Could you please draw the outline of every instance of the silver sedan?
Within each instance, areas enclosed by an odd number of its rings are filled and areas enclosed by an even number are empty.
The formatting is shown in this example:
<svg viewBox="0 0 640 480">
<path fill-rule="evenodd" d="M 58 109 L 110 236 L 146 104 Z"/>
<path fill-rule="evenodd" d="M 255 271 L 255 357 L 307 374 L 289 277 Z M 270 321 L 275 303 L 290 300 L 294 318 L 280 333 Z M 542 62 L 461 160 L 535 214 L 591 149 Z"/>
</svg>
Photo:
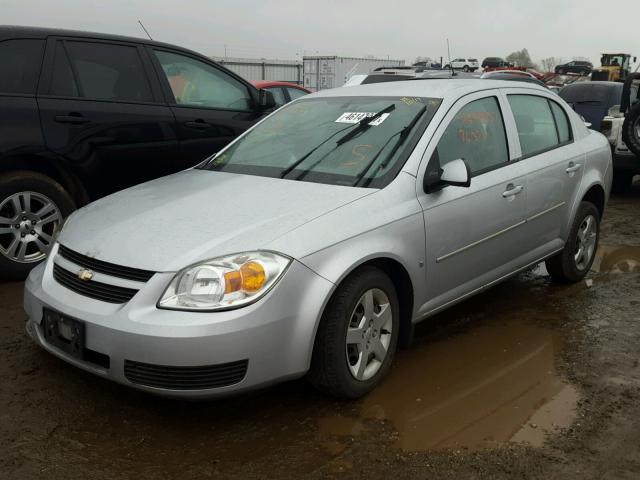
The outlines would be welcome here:
<svg viewBox="0 0 640 480">
<path fill-rule="evenodd" d="M 317 388 L 339 397 L 356 398 L 372 390 L 386 375 L 398 347 L 410 344 L 414 324 L 543 260 L 553 280 L 573 283 L 585 277 L 593 261 L 612 176 L 611 153 L 605 137 L 587 129 L 581 119 L 556 95 L 532 84 L 458 79 L 406 81 L 341 88 L 310 95 L 281 108 L 198 167 L 106 197 L 72 214 L 57 238 L 47 261 L 32 272 L 25 287 L 28 334 L 44 349 L 78 367 L 123 384 L 166 396 L 204 398 L 241 391 L 306 375 Z"/>
</svg>

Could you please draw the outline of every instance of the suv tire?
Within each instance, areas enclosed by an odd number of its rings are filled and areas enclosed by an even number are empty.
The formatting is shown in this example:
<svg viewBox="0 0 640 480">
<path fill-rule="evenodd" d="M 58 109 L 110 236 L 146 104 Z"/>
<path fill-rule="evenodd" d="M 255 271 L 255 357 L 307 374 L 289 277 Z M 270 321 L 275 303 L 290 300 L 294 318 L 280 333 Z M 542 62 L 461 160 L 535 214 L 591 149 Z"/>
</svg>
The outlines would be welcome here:
<svg viewBox="0 0 640 480">
<path fill-rule="evenodd" d="M 623 141 L 636 157 L 640 157 L 640 103 L 638 103 L 630 109 L 626 116 L 623 124 L 622 135 Z"/>
<path fill-rule="evenodd" d="M 71 197 L 61 185 L 45 175 L 30 171 L 15 171 L 0 175 L 0 276 L 5 279 L 23 280 L 34 267 L 44 259 L 53 242 L 53 236 L 66 217 L 76 208 Z"/>
<path fill-rule="evenodd" d="M 388 276 L 378 268 L 366 266 L 360 269 L 345 279 L 333 295 L 326 308 L 317 331 L 308 379 L 315 388 L 336 397 L 353 399 L 363 396 L 374 388 L 386 374 L 394 358 L 397 345 L 400 322 L 399 302 L 394 285 Z M 379 347 L 386 344 L 383 359 L 379 359 Z M 368 308 L 364 305 L 368 294 L 372 295 Z M 364 368 L 359 368 L 364 360 Z M 354 338 L 354 344 L 348 341 Z M 381 298 L 383 303 L 377 303 Z"/>
<path fill-rule="evenodd" d="M 583 279 L 588 273 L 595 258 L 595 254 L 598 246 L 599 236 L 600 214 L 595 205 L 584 200 L 579 207 L 563 250 L 545 261 L 547 270 L 553 280 L 562 283 L 574 283 Z"/>
</svg>

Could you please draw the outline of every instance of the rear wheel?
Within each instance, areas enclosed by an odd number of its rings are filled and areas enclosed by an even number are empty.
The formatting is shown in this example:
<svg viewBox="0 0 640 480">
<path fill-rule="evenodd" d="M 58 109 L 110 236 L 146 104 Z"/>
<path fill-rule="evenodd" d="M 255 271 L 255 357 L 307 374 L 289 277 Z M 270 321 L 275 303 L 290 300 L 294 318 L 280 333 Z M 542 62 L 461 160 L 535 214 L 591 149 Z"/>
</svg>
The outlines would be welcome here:
<svg viewBox="0 0 640 480">
<path fill-rule="evenodd" d="M 638 157 L 640 157 L 640 103 L 637 103 L 627 114 L 623 125 L 622 136 L 623 140 L 632 153 Z"/>
<path fill-rule="evenodd" d="M 346 398 L 357 398 L 371 391 L 386 374 L 394 358 L 398 339 L 399 327 L 399 303 L 393 283 L 385 273 L 375 267 L 364 267 L 349 277 L 341 284 L 329 303 L 320 323 L 316 337 L 309 379 L 316 388 L 337 397 Z"/>
<path fill-rule="evenodd" d="M 464 73 L 465 72 L 469 72 L 470 71 L 470 67 L 467 65 L 466 64 L 463 68 Z"/>
<path fill-rule="evenodd" d="M 35 172 L 21 171 L 0 175 L 0 277 L 17 280 L 24 279 L 32 268 L 44 259 L 52 245 L 54 234 L 62 222 L 74 209 L 74 204 L 71 198 L 61 185 L 44 175 Z"/>
<path fill-rule="evenodd" d="M 600 214 L 597 208 L 591 202 L 582 202 L 579 208 L 564 248 L 561 252 L 546 261 L 546 267 L 553 280 L 565 283 L 573 283 L 582 280 L 588 272 L 594 260 L 599 238 L 599 230 Z"/>
</svg>

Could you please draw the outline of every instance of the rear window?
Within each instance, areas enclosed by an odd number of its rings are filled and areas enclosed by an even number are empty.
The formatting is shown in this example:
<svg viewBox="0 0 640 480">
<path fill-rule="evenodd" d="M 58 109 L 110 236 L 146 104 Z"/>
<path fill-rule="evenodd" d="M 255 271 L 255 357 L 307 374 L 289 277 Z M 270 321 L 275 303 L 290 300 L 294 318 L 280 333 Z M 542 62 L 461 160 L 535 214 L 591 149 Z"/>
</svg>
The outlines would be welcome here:
<svg viewBox="0 0 640 480">
<path fill-rule="evenodd" d="M 588 103 L 596 105 L 608 105 L 611 97 L 616 98 L 616 92 L 612 92 L 612 88 L 606 85 L 590 84 L 585 82 L 585 84 L 577 84 L 564 87 L 558 94 L 569 104 L 584 104 Z M 618 104 L 621 93 L 621 91 L 617 94 Z M 622 87 L 621 83 L 620 90 Z"/>
<path fill-rule="evenodd" d="M 44 41 L 32 39 L 14 39 L 0 42 L 0 93 L 11 94 L 35 94 L 37 86 L 40 69 L 44 47 Z"/>
</svg>

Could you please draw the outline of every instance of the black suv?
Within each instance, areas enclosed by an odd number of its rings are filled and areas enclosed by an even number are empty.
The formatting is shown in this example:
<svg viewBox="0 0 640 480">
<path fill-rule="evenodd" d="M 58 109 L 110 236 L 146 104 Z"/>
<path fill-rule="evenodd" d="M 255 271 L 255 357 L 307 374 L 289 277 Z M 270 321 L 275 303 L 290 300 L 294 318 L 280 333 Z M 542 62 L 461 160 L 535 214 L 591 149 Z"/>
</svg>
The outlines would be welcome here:
<svg viewBox="0 0 640 480">
<path fill-rule="evenodd" d="M 483 60 L 481 67 L 484 68 L 491 68 L 510 67 L 514 67 L 513 63 L 508 62 L 500 57 L 488 57 Z"/>
<path fill-rule="evenodd" d="M 593 69 L 593 65 L 587 61 L 572 61 L 565 64 L 555 66 L 555 74 L 565 74 L 570 73 L 582 75 L 589 75 Z"/>
<path fill-rule="evenodd" d="M 23 278 L 34 265 L 44 258 L 63 219 L 74 209 L 95 199 L 121 189 L 193 166 L 220 149 L 262 117 L 274 106 L 272 94 L 257 89 L 239 76 L 201 55 L 175 46 L 141 39 L 81 32 L 37 28 L 0 26 L 0 209 L 0 277 Z"/>
</svg>

